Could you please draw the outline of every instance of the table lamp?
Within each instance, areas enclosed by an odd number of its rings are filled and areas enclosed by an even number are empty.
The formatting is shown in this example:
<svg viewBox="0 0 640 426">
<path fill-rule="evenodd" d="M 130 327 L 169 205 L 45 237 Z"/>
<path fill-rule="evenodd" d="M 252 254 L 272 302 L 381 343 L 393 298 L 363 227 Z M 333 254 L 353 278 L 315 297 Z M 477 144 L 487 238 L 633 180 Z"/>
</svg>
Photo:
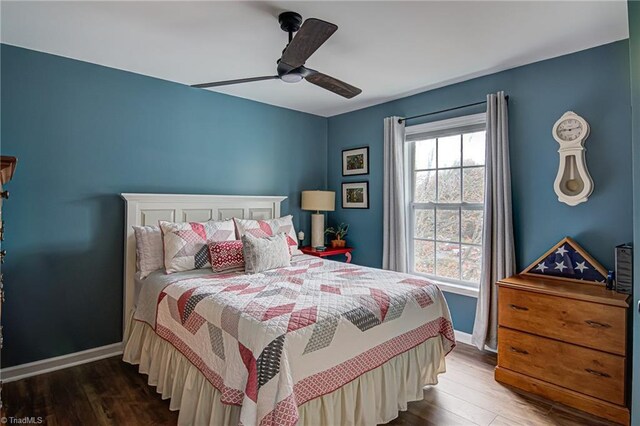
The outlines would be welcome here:
<svg viewBox="0 0 640 426">
<path fill-rule="evenodd" d="M 312 214 L 311 237 L 311 247 L 324 247 L 324 227 L 325 223 L 324 219 L 324 215 L 321 211 L 335 211 L 335 191 L 328 191 L 312 190 L 310 191 L 302 191 L 301 209 L 306 210 L 315 211 L 316 213 Z"/>
</svg>

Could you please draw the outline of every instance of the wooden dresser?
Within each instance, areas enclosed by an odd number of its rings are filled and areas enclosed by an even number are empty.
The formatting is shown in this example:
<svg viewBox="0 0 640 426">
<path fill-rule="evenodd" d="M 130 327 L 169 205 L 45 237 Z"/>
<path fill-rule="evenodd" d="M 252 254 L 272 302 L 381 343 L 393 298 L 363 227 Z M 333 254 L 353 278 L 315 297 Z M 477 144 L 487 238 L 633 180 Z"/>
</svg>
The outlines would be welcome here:
<svg viewBox="0 0 640 426">
<path fill-rule="evenodd" d="M 607 290 L 604 285 L 568 281 L 550 278 L 516 275 L 498 282 L 498 364 L 495 371 L 495 377 L 498 381 L 616 422 L 624 424 L 629 424 L 626 375 L 627 361 L 627 318 L 630 296 Z"/>
</svg>

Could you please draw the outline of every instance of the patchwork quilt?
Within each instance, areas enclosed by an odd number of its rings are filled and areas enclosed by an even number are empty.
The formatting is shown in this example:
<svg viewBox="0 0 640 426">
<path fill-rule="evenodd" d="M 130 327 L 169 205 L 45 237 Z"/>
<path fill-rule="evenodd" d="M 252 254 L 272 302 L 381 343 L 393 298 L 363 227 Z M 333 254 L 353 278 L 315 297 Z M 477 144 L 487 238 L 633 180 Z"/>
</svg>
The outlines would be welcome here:
<svg viewBox="0 0 640 426">
<path fill-rule="evenodd" d="M 298 418 L 298 406 L 310 400 L 332 392 L 361 375 L 431 338 L 441 338 L 446 354 L 455 346 L 453 330 L 447 305 L 439 289 L 426 280 L 410 275 L 341 263 L 308 256 L 296 256 L 291 266 L 253 275 L 235 274 L 210 274 L 176 280 L 163 287 L 157 298 L 155 332 L 170 343 L 194 364 L 214 387 L 221 392 L 221 403 L 241 405 L 241 424 L 246 425 L 295 425 Z"/>
</svg>

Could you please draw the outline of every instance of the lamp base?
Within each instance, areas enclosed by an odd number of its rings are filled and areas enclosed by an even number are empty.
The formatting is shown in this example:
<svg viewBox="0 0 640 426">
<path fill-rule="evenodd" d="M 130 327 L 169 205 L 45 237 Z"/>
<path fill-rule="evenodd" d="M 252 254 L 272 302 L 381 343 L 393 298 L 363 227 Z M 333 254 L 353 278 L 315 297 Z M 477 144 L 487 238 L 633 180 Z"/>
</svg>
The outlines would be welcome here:
<svg viewBox="0 0 640 426">
<path fill-rule="evenodd" d="M 315 213 L 317 214 L 312 214 L 311 239 L 311 246 L 313 247 L 324 246 L 324 214 Z"/>
</svg>

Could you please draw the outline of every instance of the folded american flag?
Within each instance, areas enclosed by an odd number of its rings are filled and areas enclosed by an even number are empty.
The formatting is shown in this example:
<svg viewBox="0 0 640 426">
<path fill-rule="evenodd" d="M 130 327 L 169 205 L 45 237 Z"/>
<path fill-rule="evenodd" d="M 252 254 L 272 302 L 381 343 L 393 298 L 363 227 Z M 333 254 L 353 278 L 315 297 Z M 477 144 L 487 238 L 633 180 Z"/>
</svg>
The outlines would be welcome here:
<svg viewBox="0 0 640 426">
<path fill-rule="evenodd" d="M 567 236 L 542 257 L 530 265 L 523 273 L 580 280 L 604 283 L 606 282 L 606 270 L 575 242 Z"/>
</svg>

